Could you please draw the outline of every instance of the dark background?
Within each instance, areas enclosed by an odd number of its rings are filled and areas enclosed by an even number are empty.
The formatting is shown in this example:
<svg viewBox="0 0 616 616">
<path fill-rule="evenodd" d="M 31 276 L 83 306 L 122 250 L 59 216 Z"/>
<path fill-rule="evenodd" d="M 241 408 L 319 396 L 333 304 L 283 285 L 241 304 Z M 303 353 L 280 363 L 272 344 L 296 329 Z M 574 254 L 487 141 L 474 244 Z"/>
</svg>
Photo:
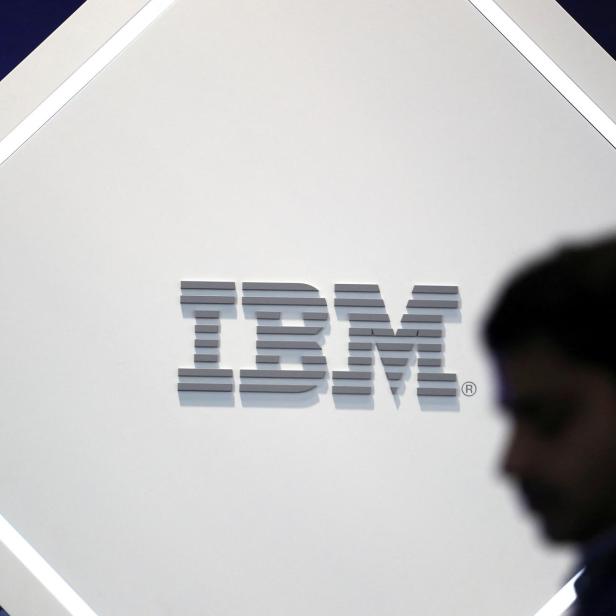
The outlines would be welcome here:
<svg viewBox="0 0 616 616">
<path fill-rule="evenodd" d="M 83 4 L 86 0 L 0 0 L 0 80 L 3 78 L 78 8 Z M 612 57 L 616 59 L 616 0 L 556 0 Z"/>
<path fill-rule="evenodd" d="M 616 0 L 558 0 L 558 2 L 615 60 L 616 58 Z"/>
<path fill-rule="evenodd" d="M 74 12 L 86 0 L 0 0 L 0 80 L 4 77 Z"/>
</svg>

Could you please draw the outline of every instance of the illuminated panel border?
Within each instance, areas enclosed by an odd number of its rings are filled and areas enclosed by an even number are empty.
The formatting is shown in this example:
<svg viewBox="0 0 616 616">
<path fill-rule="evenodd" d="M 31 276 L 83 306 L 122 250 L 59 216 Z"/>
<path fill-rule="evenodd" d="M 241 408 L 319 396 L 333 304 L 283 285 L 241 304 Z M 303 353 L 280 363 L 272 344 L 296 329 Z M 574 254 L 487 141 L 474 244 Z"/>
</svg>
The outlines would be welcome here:
<svg viewBox="0 0 616 616">
<path fill-rule="evenodd" d="M 616 125 L 582 90 L 552 59 L 532 40 L 494 0 L 468 0 L 549 82 L 553 86 L 565 97 L 580 114 L 584 116 L 593 127 L 614 147 L 616 147 Z"/>
<path fill-rule="evenodd" d="M 576 574 L 573 578 L 542 607 L 534 616 L 560 616 L 566 612 L 576 599 L 576 595 L 574 587 L 574 583 L 584 570 L 582 570 Z"/>
<path fill-rule="evenodd" d="M 168 7 L 172 4 L 173 0 L 151 0 L 136 14 L 66 80 L 45 100 L 7 135 L 0 143 L 0 165 L 4 162 L 86 85 L 106 66 L 116 57 Z"/>
<path fill-rule="evenodd" d="M 44 559 L 8 522 L 5 518 L 0 515 L 0 540 L 7 548 L 59 603 L 73 616 L 98 616 L 67 583 Z"/>
</svg>

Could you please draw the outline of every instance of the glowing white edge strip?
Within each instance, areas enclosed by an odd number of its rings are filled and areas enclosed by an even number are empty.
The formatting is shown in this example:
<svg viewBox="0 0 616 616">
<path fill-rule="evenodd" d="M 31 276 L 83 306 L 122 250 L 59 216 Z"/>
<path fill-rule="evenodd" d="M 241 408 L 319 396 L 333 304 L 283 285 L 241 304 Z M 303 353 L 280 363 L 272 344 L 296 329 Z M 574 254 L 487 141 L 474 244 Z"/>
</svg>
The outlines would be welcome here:
<svg viewBox="0 0 616 616">
<path fill-rule="evenodd" d="M 175 0 L 151 0 L 123 26 L 45 100 L 4 138 L 0 143 L 0 165 L 4 162 L 69 101 L 163 12 Z"/>
<path fill-rule="evenodd" d="M 590 123 L 612 146 L 616 148 L 616 125 L 564 72 L 551 60 L 493 0 L 467 0 L 476 7 L 491 24 L 533 65 Z"/>
<path fill-rule="evenodd" d="M 39 129 L 158 17 L 175 0 L 151 0 L 120 29 L 44 101 L 0 142 L 0 165 L 4 162 Z M 0 541 L 65 609 L 73 616 L 97 616 L 94 612 L 67 583 L 19 533 L 0 515 Z"/>
<path fill-rule="evenodd" d="M 576 599 L 576 595 L 574 585 L 575 580 L 580 576 L 583 570 L 575 575 L 566 585 L 543 606 L 534 616 L 559 616 L 565 612 L 573 603 Z"/>
<path fill-rule="evenodd" d="M 86 604 L 66 582 L 16 530 L 0 514 L 0 540 L 24 566 L 50 593 L 72 616 L 96 616 L 95 612 Z"/>
</svg>

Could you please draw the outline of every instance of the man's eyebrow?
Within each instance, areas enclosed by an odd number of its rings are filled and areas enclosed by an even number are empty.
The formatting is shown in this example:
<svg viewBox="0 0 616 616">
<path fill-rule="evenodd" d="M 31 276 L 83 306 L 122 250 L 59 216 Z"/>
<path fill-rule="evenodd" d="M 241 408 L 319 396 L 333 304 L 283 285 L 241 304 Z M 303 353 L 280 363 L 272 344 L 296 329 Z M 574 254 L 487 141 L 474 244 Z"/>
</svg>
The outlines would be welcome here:
<svg viewBox="0 0 616 616">
<path fill-rule="evenodd" d="M 500 399 L 500 405 L 506 414 L 517 416 L 523 416 L 549 410 L 551 406 L 556 405 L 562 408 L 572 401 L 565 395 L 560 395 L 556 393 L 552 395 L 546 394 L 538 394 L 509 398 L 504 397 Z"/>
<path fill-rule="evenodd" d="M 524 415 L 538 410 L 547 402 L 554 400 L 550 397 L 541 395 L 523 396 L 513 398 L 500 398 L 500 404 L 502 408 L 507 414 L 516 415 Z"/>
</svg>

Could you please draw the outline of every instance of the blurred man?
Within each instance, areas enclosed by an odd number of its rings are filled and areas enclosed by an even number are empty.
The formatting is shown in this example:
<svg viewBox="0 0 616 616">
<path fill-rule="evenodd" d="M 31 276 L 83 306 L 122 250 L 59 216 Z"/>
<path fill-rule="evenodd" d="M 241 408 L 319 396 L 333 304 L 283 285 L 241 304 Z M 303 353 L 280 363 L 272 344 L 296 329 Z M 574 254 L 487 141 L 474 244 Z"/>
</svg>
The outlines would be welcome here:
<svg viewBox="0 0 616 616">
<path fill-rule="evenodd" d="M 485 323 L 484 336 L 497 368 L 500 401 L 511 420 L 511 432 L 503 460 L 503 471 L 516 485 L 524 502 L 540 523 L 544 536 L 553 542 L 572 543 L 579 547 L 581 564 L 587 569 L 575 584 L 578 597 L 575 607 L 576 616 L 616 616 L 616 236 L 601 239 L 592 244 L 571 244 L 525 267 L 511 279 L 501 292 Z"/>
</svg>

